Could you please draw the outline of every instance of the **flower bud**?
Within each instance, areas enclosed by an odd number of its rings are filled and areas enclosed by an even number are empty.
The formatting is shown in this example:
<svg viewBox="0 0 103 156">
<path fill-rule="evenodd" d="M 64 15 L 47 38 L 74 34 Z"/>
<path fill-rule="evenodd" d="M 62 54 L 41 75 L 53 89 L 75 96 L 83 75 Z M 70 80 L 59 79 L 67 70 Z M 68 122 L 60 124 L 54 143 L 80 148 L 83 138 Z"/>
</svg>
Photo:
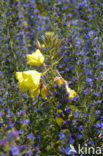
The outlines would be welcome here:
<svg viewBox="0 0 103 156">
<path fill-rule="evenodd" d="M 46 38 L 51 39 L 52 37 L 53 39 L 55 35 L 54 32 L 46 32 L 45 34 Z"/>
<path fill-rule="evenodd" d="M 43 41 L 46 48 L 47 48 L 47 45 L 46 40 L 43 36 Z"/>
<path fill-rule="evenodd" d="M 41 37 L 43 38 L 43 42 L 44 42 L 46 48 L 48 47 L 51 48 L 49 47 L 53 48 L 54 46 L 54 41 L 56 40 L 57 36 L 57 34 L 56 36 L 54 32 L 47 32 L 46 31 L 45 36 Z"/>
<path fill-rule="evenodd" d="M 58 50 L 60 46 L 61 42 L 61 40 L 56 38 L 54 42 L 54 46 L 56 50 Z"/>
<path fill-rule="evenodd" d="M 58 59 L 57 58 L 59 55 L 59 53 L 57 53 L 54 55 L 54 59 Z"/>
<path fill-rule="evenodd" d="M 36 44 L 38 48 L 40 51 L 41 53 L 42 51 L 42 47 L 39 41 L 37 40 Z"/>
<path fill-rule="evenodd" d="M 56 83 L 60 86 L 63 84 L 65 84 L 65 80 L 61 77 L 56 77 L 55 79 Z"/>
<path fill-rule="evenodd" d="M 48 89 L 47 89 L 46 85 L 43 84 L 42 88 L 41 89 L 41 94 L 44 100 L 48 99 L 47 98 Z"/>
</svg>

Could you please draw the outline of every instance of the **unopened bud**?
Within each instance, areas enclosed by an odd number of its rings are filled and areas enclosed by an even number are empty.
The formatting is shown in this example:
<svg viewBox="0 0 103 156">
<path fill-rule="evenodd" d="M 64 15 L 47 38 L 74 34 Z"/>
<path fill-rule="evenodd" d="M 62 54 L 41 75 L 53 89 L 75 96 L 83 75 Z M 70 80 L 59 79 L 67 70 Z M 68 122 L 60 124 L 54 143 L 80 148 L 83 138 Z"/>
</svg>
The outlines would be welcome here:
<svg viewBox="0 0 103 156">
<path fill-rule="evenodd" d="M 46 32 L 45 34 L 46 38 L 53 38 L 55 36 L 54 32 Z"/>
<path fill-rule="evenodd" d="M 71 49 L 73 47 L 71 43 L 70 46 Z"/>
<path fill-rule="evenodd" d="M 47 48 L 46 38 L 43 37 L 44 46 Z"/>
<path fill-rule="evenodd" d="M 65 84 L 65 80 L 61 77 L 56 77 L 55 79 L 56 83 L 60 86 L 63 84 Z"/>
<path fill-rule="evenodd" d="M 39 50 L 42 52 L 42 47 L 39 41 L 37 40 L 36 44 Z"/>
<path fill-rule="evenodd" d="M 47 89 L 46 85 L 43 84 L 41 90 L 41 94 L 44 100 L 48 99 L 47 98 L 48 89 Z"/>
<path fill-rule="evenodd" d="M 54 55 L 54 59 L 58 59 L 57 58 L 59 55 L 59 53 L 57 53 Z"/>
<path fill-rule="evenodd" d="M 61 44 L 61 40 L 56 38 L 54 42 L 54 46 L 56 50 L 58 50 Z"/>
</svg>

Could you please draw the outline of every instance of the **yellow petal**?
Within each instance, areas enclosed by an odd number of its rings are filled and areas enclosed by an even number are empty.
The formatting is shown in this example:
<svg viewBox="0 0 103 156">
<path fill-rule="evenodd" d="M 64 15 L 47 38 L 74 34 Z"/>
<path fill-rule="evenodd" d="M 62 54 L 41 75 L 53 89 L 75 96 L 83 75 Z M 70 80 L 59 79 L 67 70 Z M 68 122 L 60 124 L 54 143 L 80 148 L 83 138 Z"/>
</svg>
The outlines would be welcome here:
<svg viewBox="0 0 103 156">
<path fill-rule="evenodd" d="M 38 66 L 38 67 L 42 65 L 40 64 L 43 64 L 44 60 L 44 56 L 43 55 L 38 48 L 34 53 L 30 54 L 27 54 L 27 60 L 28 60 L 27 64 Z"/>
<path fill-rule="evenodd" d="M 33 70 L 30 70 L 22 72 L 23 78 L 25 79 L 29 77 L 30 77 L 33 72 Z"/>
<path fill-rule="evenodd" d="M 56 83 L 60 86 L 63 84 L 65 84 L 64 79 L 61 77 L 56 77 L 55 79 Z"/>
<path fill-rule="evenodd" d="M 29 77 L 23 81 L 24 85 L 29 89 L 35 87 L 35 86 L 31 77 Z"/>
<path fill-rule="evenodd" d="M 47 91 L 48 93 L 47 88 L 45 85 L 41 90 L 41 94 L 44 99 L 46 100 L 47 98 Z"/>
<path fill-rule="evenodd" d="M 60 126 L 65 122 L 62 118 L 56 117 L 56 123 Z"/>
<path fill-rule="evenodd" d="M 25 86 L 24 82 L 18 82 L 18 84 L 19 88 L 23 91 L 28 91 L 29 88 L 26 86 Z"/>
<path fill-rule="evenodd" d="M 68 98 L 71 99 L 73 98 L 78 94 L 75 92 L 76 91 L 68 87 L 67 83 L 66 85 L 66 90 L 69 94 Z"/>
<path fill-rule="evenodd" d="M 33 97 L 37 95 L 38 97 L 40 93 L 40 87 L 38 87 L 34 89 L 30 89 L 30 95 Z"/>
<path fill-rule="evenodd" d="M 34 59 L 32 55 L 28 54 L 27 56 L 27 60 L 28 60 L 27 64 L 32 65 L 36 65 L 37 61 L 38 60 Z"/>
<path fill-rule="evenodd" d="M 70 99 L 75 97 L 77 94 L 74 90 L 70 89 L 69 96 Z"/>
<path fill-rule="evenodd" d="M 60 110 L 59 108 L 56 113 L 57 114 L 62 112 L 61 108 Z M 64 113 L 62 113 L 62 117 L 65 117 Z"/>
<path fill-rule="evenodd" d="M 19 86 L 21 90 L 26 91 L 30 90 L 31 89 L 35 89 L 33 90 L 33 95 L 35 91 L 34 91 L 36 89 L 40 86 L 40 80 L 42 73 L 32 70 L 28 70 L 30 71 L 18 72 L 16 74 L 18 81 L 18 86 Z"/>
<path fill-rule="evenodd" d="M 16 72 L 16 78 L 18 81 L 22 81 L 23 79 L 22 72 Z"/>
<path fill-rule="evenodd" d="M 31 88 L 36 87 L 39 85 L 40 81 L 40 80 L 42 73 L 38 72 L 34 70 L 29 70 L 31 71 L 26 71 L 22 73 L 23 75 L 24 80 L 27 80 L 28 84 L 30 87 L 29 88 L 33 87 Z"/>
<path fill-rule="evenodd" d="M 34 84 L 36 85 L 34 86 L 38 86 L 40 82 L 40 79 L 42 75 L 42 73 L 36 71 L 32 71 L 31 74 L 32 79 Z"/>
</svg>

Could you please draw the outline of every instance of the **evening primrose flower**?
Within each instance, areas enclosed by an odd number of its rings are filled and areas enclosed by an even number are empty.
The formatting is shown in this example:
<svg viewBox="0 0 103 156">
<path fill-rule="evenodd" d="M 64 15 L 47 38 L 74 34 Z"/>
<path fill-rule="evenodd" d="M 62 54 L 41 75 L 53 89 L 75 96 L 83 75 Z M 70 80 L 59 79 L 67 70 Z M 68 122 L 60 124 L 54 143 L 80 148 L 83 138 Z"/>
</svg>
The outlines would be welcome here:
<svg viewBox="0 0 103 156">
<path fill-rule="evenodd" d="M 60 86 L 64 84 L 66 89 L 67 93 L 69 93 L 69 97 L 68 95 L 69 99 L 70 99 L 74 98 L 77 94 L 73 89 L 69 88 L 66 80 L 65 80 L 61 77 L 56 77 L 55 80 L 59 87 Z"/>
<path fill-rule="evenodd" d="M 65 122 L 62 118 L 56 117 L 56 123 L 60 126 Z"/>
<path fill-rule="evenodd" d="M 8 119 L 10 117 L 8 113 L 6 116 Z"/>
<path fill-rule="evenodd" d="M 67 84 L 66 85 L 66 90 L 68 94 L 69 92 L 69 94 L 68 98 L 71 99 L 75 97 L 76 97 L 77 94 L 73 89 L 69 88 Z"/>
<path fill-rule="evenodd" d="M 47 98 L 47 93 L 48 91 L 46 86 L 44 84 L 43 87 L 41 89 L 41 94 L 44 100 L 48 99 Z"/>
<path fill-rule="evenodd" d="M 60 114 L 61 114 L 62 117 L 66 117 L 65 116 L 62 110 L 60 109 L 58 109 L 56 113 L 57 115 Z"/>
<path fill-rule="evenodd" d="M 56 113 L 57 114 L 56 119 L 56 123 L 60 126 L 65 122 L 62 117 L 65 117 L 65 115 L 63 114 L 61 109 L 58 109 Z M 60 117 L 59 118 L 59 116 L 60 116 Z"/>
<path fill-rule="evenodd" d="M 70 89 L 69 94 L 69 99 L 71 99 L 75 97 L 76 97 L 77 94 L 74 90 Z"/>
<path fill-rule="evenodd" d="M 60 86 L 62 85 L 65 84 L 65 80 L 61 77 L 56 77 L 55 80 L 59 87 Z"/>
<path fill-rule="evenodd" d="M 41 53 L 39 49 L 37 49 L 34 53 L 30 54 L 27 54 L 27 60 L 28 60 L 27 64 L 31 65 L 38 66 L 38 67 L 42 65 L 44 61 L 44 57 L 42 53 Z"/>
<path fill-rule="evenodd" d="M 40 93 L 40 85 L 36 88 L 31 88 L 30 91 L 30 95 L 33 97 L 37 95 L 38 97 Z"/>
<path fill-rule="evenodd" d="M 31 96 L 39 95 L 40 91 L 39 92 L 40 86 L 40 80 L 42 73 L 32 70 L 28 70 L 30 71 L 18 72 L 16 72 L 16 77 L 18 81 L 18 85 L 20 89 L 24 91 L 28 91 L 29 89 Z"/>
</svg>

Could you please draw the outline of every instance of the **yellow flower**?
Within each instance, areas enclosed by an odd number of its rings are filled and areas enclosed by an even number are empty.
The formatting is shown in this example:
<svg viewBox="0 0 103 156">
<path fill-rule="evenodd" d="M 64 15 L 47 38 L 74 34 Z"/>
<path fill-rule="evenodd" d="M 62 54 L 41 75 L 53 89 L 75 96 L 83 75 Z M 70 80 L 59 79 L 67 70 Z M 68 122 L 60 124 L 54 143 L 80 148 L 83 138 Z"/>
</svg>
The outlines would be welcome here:
<svg viewBox="0 0 103 156">
<path fill-rule="evenodd" d="M 58 115 L 58 113 L 60 113 L 62 117 L 55 116 L 57 117 L 56 118 L 56 122 L 60 127 L 65 121 L 64 122 L 63 118 L 61 118 L 66 116 L 63 114 L 61 109 L 58 109 L 56 113 Z"/>
<path fill-rule="evenodd" d="M 74 90 L 70 89 L 69 95 L 69 99 L 76 97 L 77 94 Z"/>
<path fill-rule="evenodd" d="M 62 118 L 56 117 L 56 123 L 60 126 L 65 122 Z"/>
<path fill-rule="evenodd" d="M 38 86 L 38 87 L 34 89 L 30 89 L 30 95 L 33 97 L 37 95 L 38 97 L 40 93 L 40 86 Z"/>
<path fill-rule="evenodd" d="M 64 112 L 63 114 L 61 109 L 58 109 L 56 113 L 57 114 L 59 113 L 63 116 L 61 117 L 65 117 Z"/>
<path fill-rule="evenodd" d="M 16 78 L 18 81 L 22 81 L 23 79 L 22 72 L 16 72 Z"/>
<path fill-rule="evenodd" d="M 45 46 L 45 44 L 42 44 L 43 49 Z"/>
<path fill-rule="evenodd" d="M 69 94 L 68 98 L 70 99 L 74 98 L 77 94 L 73 89 L 69 88 L 67 84 L 66 85 L 66 89 Z"/>
<path fill-rule="evenodd" d="M 24 23 L 24 26 L 28 26 L 28 23 Z"/>
<path fill-rule="evenodd" d="M 44 84 L 41 90 L 41 94 L 45 101 L 47 98 L 47 93 L 48 91 L 46 86 Z"/>
<path fill-rule="evenodd" d="M 27 64 L 34 65 L 35 66 L 39 66 L 37 67 L 41 66 L 42 63 L 43 65 L 44 60 L 44 56 L 43 55 L 38 48 L 34 53 L 30 54 L 27 54 L 27 60 L 28 60 Z"/>
<path fill-rule="evenodd" d="M 8 119 L 10 117 L 8 113 L 6 116 Z"/>
<path fill-rule="evenodd" d="M 63 78 L 61 77 L 56 77 L 55 79 L 56 83 L 60 86 L 63 84 L 65 84 L 65 82 Z"/>
<path fill-rule="evenodd" d="M 38 71 L 30 70 L 28 71 L 20 72 L 16 72 L 16 77 L 18 81 L 18 85 L 20 89 L 24 91 L 28 91 L 29 89 L 31 96 L 35 96 L 37 94 L 38 95 L 40 91 L 39 92 L 40 84 L 40 80 L 42 73 L 36 72 Z"/>
</svg>

